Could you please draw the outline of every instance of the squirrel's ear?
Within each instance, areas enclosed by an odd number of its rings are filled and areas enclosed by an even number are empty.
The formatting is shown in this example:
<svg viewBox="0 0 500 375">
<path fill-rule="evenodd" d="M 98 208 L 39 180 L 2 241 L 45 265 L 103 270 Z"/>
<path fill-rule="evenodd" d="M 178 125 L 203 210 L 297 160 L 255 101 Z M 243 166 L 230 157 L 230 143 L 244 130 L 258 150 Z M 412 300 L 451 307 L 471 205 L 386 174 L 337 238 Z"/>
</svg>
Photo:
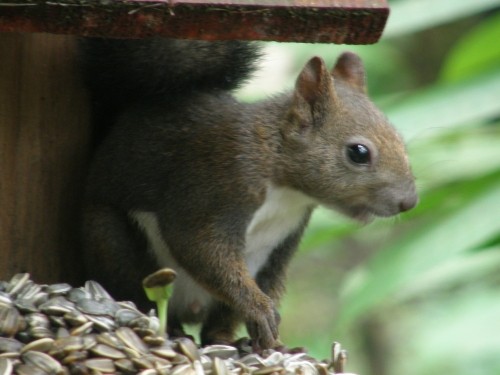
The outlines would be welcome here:
<svg viewBox="0 0 500 375">
<path fill-rule="evenodd" d="M 352 52 L 344 52 L 338 59 L 332 71 L 333 77 L 344 81 L 357 90 L 366 93 L 367 91 L 365 70 L 362 62 L 358 55 Z"/>
<path fill-rule="evenodd" d="M 324 100 L 325 98 L 334 95 L 331 76 L 327 69 L 323 60 L 319 57 L 313 57 L 305 66 L 298 77 L 296 82 L 295 89 L 296 95 L 298 95 L 306 101 L 311 106 L 315 104 L 320 100 Z"/>
</svg>

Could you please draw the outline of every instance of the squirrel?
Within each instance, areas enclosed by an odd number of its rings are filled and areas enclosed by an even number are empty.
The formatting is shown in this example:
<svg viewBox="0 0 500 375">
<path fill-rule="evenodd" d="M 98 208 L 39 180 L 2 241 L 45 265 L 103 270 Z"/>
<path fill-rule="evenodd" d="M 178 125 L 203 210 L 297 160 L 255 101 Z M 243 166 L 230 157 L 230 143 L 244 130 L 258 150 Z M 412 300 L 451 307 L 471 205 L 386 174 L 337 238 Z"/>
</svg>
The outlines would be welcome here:
<svg viewBox="0 0 500 375">
<path fill-rule="evenodd" d="M 173 336 L 184 336 L 183 324 L 202 323 L 200 335 L 202 345 L 234 342 L 236 328 L 244 322 L 256 351 L 280 346 L 278 303 L 283 294 L 286 270 L 315 207 L 322 205 L 364 223 L 375 217 L 388 217 L 412 209 L 418 201 L 414 180 L 403 140 L 368 96 L 363 62 L 352 52 L 344 52 L 330 71 L 320 57 L 312 57 L 299 74 L 293 90 L 255 103 L 243 103 L 236 100 L 232 92 L 251 76 L 262 53 L 254 42 L 228 41 L 209 42 L 153 38 L 139 40 L 117 40 L 90 38 L 81 41 L 82 65 L 93 103 L 97 131 L 103 134 L 91 163 L 86 189 L 83 217 L 83 237 L 87 276 L 102 282 L 116 297 L 145 303 L 140 281 L 150 273 L 167 266 L 177 271 L 173 294 L 169 301 L 167 332 Z"/>
</svg>

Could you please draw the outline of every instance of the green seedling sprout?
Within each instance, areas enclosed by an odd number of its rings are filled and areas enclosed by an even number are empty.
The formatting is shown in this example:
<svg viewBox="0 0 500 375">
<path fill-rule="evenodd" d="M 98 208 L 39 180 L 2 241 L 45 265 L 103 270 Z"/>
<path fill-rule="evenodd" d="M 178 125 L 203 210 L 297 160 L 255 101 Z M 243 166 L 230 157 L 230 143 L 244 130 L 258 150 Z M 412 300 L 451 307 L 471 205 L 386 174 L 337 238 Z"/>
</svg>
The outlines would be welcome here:
<svg viewBox="0 0 500 375">
<path fill-rule="evenodd" d="M 176 272 L 169 268 L 164 268 L 144 278 L 142 283 L 146 294 L 149 300 L 157 304 L 157 310 L 160 323 L 160 333 L 163 334 L 166 332 L 167 313 L 167 303 L 172 291 L 173 286 L 172 283 L 176 277 Z"/>
</svg>

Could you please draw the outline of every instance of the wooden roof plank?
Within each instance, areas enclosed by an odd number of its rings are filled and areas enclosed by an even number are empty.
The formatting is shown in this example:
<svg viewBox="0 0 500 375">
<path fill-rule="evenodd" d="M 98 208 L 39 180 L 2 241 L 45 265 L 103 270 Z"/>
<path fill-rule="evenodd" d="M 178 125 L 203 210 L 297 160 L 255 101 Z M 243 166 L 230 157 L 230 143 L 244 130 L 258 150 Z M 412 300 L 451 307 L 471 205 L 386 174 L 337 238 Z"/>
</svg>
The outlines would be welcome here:
<svg viewBox="0 0 500 375">
<path fill-rule="evenodd" d="M 389 10 L 386 0 L 256 0 L 219 0 L 215 1 L 197 0 L 68 0 L 0 0 L 0 32 L 41 32 L 95 36 L 138 38 L 156 35 L 167 37 L 213 40 L 235 39 L 246 40 L 268 40 L 294 42 L 319 42 L 345 44 L 373 44 L 380 38 L 388 16 Z"/>
</svg>

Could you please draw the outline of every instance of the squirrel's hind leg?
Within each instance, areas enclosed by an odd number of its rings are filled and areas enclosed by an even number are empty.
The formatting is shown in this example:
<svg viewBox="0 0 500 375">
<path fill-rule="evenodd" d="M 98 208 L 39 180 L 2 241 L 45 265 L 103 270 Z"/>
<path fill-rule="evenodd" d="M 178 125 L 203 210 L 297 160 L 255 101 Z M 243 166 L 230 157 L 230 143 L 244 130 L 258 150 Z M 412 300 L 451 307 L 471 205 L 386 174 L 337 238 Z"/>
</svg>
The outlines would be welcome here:
<svg viewBox="0 0 500 375">
<path fill-rule="evenodd" d="M 111 207 L 98 205 L 86 206 L 83 217 L 84 222 L 83 229 L 84 256 L 86 272 L 84 277 L 100 282 L 111 294 L 115 300 L 129 300 L 137 304 L 140 309 L 146 311 L 153 307 L 152 303 L 147 300 L 142 285 L 143 278 L 156 270 L 158 266 L 147 250 L 147 240 L 135 223 L 129 219 L 127 214 Z"/>
<path fill-rule="evenodd" d="M 238 327 L 242 322 L 241 317 L 235 311 L 225 304 L 220 302 L 214 302 L 210 309 L 206 319 L 203 323 L 201 334 L 201 341 L 202 345 L 213 345 L 215 344 L 230 345 L 234 344 L 236 331 Z"/>
</svg>

